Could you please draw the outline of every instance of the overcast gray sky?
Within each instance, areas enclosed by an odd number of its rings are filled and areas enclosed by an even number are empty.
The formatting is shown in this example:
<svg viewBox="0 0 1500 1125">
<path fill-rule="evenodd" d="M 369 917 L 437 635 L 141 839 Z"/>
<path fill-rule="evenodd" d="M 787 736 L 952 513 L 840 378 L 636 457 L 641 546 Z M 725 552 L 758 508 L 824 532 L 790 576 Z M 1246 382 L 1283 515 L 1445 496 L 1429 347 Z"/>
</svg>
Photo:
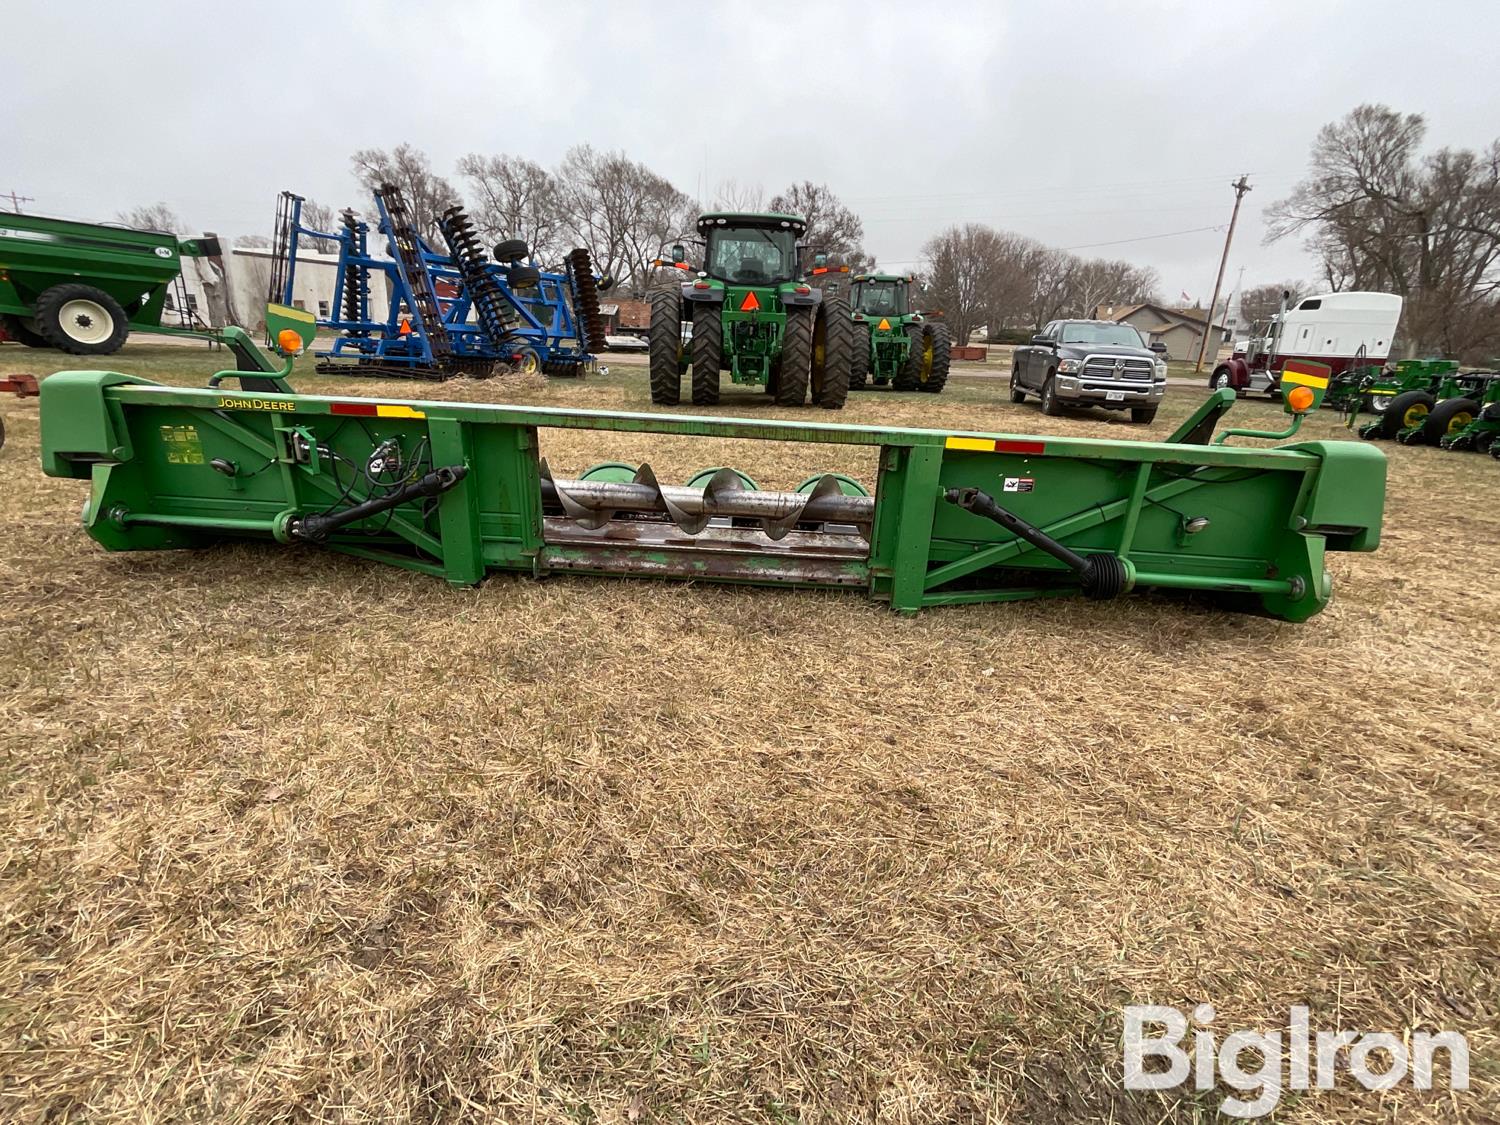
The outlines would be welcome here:
<svg viewBox="0 0 1500 1125">
<path fill-rule="evenodd" d="M 774 191 L 798 178 L 829 183 L 865 220 L 867 247 L 891 268 L 916 267 L 924 239 L 952 222 L 981 221 L 1088 254 L 1122 257 L 1160 270 L 1164 296 L 1208 297 L 1239 172 L 1253 183 L 1230 259 L 1229 283 L 1243 266 L 1245 284 L 1316 275 L 1314 263 L 1294 244 L 1263 247 L 1262 208 L 1286 194 L 1303 172 L 1315 130 L 1365 100 L 1427 115 L 1432 145 L 1481 147 L 1500 134 L 1500 87 L 1493 60 L 1500 33 L 1498 0 L 1417 4 L 1408 0 L 962 4 L 718 2 L 414 2 L 188 3 L 5 0 L 0 27 L 8 118 L 0 151 L 0 191 L 35 197 L 35 212 L 105 220 L 134 205 L 165 201 L 195 230 L 266 234 L 281 187 L 336 205 L 366 205 L 348 170 L 352 150 L 408 141 L 427 151 L 444 174 L 466 152 L 521 154 L 550 167 L 575 142 L 625 150 L 694 195 L 726 178 Z"/>
</svg>

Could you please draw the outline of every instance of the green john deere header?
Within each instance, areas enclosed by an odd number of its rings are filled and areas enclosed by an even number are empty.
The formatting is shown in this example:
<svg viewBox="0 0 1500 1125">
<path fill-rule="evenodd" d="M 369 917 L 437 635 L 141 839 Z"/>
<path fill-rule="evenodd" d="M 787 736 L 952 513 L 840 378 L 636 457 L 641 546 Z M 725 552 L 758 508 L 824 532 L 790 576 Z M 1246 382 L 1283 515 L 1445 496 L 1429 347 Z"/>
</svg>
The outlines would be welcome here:
<svg viewBox="0 0 1500 1125">
<path fill-rule="evenodd" d="M 491 573 L 625 575 L 859 590 L 904 612 L 944 604 L 1073 595 L 1104 599 L 1147 588 L 1205 591 L 1292 621 L 1315 615 L 1331 597 L 1325 550 L 1375 550 L 1384 506 L 1385 458 L 1374 446 L 1355 442 L 1312 442 L 1275 448 L 1227 447 L 1226 436 L 1289 436 L 1323 396 L 1316 370 L 1287 400 L 1293 423 L 1283 435 L 1228 430 L 1208 444 L 1234 392 L 1218 391 L 1168 441 L 1159 443 L 406 401 L 294 395 L 272 364 L 259 357 L 258 371 L 220 372 L 205 389 L 179 389 L 130 375 L 86 371 L 58 372 L 41 385 L 42 463 L 47 474 L 91 481 L 83 526 L 112 551 L 205 547 L 229 538 L 262 541 L 269 550 L 327 549 L 471 585 Z M 868 447 L 877 452 L 872 482 L 819 473 L 794 490 L 763 490 L 746 472 L 712 468 L 681 484 L 661 483 L 650 466 L 607 461 L 571 479 L 553 475 L 538 448 L 541 428 L 594 431 L 606 448 L 609 433 L 636 432 Z M 293 351 L 312 334 L 290 309 L 271 316 L 272 335 Z"/>
</svg>

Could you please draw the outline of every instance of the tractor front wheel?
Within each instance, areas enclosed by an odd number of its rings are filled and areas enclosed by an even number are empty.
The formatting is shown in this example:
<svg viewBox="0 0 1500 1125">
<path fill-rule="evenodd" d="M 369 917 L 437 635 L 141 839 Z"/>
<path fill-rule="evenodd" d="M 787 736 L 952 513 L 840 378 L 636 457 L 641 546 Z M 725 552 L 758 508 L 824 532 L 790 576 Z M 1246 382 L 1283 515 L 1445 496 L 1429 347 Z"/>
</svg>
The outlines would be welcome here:
<svg viewBox="0 0 1500 1125">
<path fill-rule="evenodd" d="M 693 312 L 693 333 L 691 343 L 692 371 L 692 401 L 694 405 L 717 405 L 719 401 L 723 335 L 723 320 L 719 303 L 695 302 Z"/>
<path fill-rule="evenodd" d="M 676 405 L 680 402 L 682 341 L 682 296 L 679 288 L 657 290 L 651 294 L 651 312 L 648 342 L 650 390 L 652 402 L 658 405 Z"/>
<path fill-rule="evenodd" d="M 117 351 L 126 339 L 129 327 L 125 312 L 116 300 L 102 290 L 82 284 L 67 283 L 51 287 L 40 294 L 35 305 L 35 318 L 39 332 L 54 347 L 73 355 L 106 355 Z"/>
<path fill-rule="evenodd" d="M 865 387 L 870 367 L 872 340 L 871 330 L 869 324 L 855 322 L 853 326 L 852 356 L 850 370 L 850 389 L 861 389 Z"/>
<path fill-rule="evenodd" d="M 946 324 L 937 323 L 928 325 L 930 332 L 930 359 L 924 371 L 919 371 L 917 389 L 926 393 L 937 394 L 941 392 L 946 384 L 951 364 L 951 334 Z"/>
<path fill-rule="evenodd" d="M 825 296 L 815 320 L 810 380 L 811 397 L 813 404 L 832 410 L 844 408 L 852 378 L 854 327 L 847 299 L 838 295 Z"/>
<path fill-rule="evenodd" d="M 1385 411 L 1381 413 L 1378 422 L 1378 437 L 1392 441 L 1404 429 L 1423 425 L 1434 403 L 1433 395 L 1424 390 L 1413 390 L 1397 395 L 1391 399 Z"/>
<path fill-rule="evenodd" d="M 806 401 L 812 365 L 816 306 L 794 306 L 787 309 L 782 354 L 773 393 L 777 404 L 783 406 L 802 406 Z"/>
</svg>

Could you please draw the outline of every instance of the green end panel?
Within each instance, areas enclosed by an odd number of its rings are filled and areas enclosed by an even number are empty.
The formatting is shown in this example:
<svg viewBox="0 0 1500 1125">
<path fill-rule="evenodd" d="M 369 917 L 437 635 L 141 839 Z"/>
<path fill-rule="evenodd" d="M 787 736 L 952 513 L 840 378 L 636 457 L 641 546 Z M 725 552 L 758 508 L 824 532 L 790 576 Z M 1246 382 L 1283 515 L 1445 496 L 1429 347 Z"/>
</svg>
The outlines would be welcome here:
<svg viewBox="0 0 1500 1125">
<path fill-rule="evenodd" d="M 1312 413 L 1320 407 L 1329 387 L 1332 371 L 1329 365 L 1307 360 L 1287 360 L 1280 377 L 1280 381 L 1284 411 L 1290 414 L 1301 414 Z M 1292 397 L 1300 386 L 1312 394 L 1311 404 L 1298 409 L 1294 408 Z"/>
<path fill-rule="evenodd" d="M 1326 536 L 1329 550 L 1374 551 L 1379 545 L 1385 498 L 1387 461 L 1384 453 L 1372 444 L 1348 441 L 1299 443 L 1281 448 L 1316 454 L 1322 461 L 1313 481 L 1301 516 L 1307 522 L 1302 530 Z"/>
<path fill-rule="evenodd" d="M 123 415 L 106 400 L 104 389 L 123 384 L 158 386 L 143 377 L 104 371 L 62 371 L 45 378 L 40 385 L 42 467 L 48 476 L 86 479 L 91 476 L 93 463 L 99 461 L 128 461 L 134 456 Z"/>
<path fill-rule="evenodd" d="M 315 318 L 311 312 L 280 304 L 269 304 L 266 309 L 265 319 L 268 337 L 285 353 L 291 350 L 281 346 L 281 337 L 283 332 L 289 331 L 295 334 L 301 342 L 301 347 L 304 351 L 313 341 L 317 328 Z"/>
</svg>

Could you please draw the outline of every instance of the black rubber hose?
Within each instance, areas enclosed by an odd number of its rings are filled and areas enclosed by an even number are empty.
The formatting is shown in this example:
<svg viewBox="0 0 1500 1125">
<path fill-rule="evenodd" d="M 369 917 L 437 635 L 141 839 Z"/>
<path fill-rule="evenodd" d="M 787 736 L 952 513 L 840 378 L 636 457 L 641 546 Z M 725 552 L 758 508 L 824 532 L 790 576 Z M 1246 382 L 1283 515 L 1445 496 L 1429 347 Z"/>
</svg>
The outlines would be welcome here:
<svg viewBox="0 0 1500 1125">
<path fill-rule="evenodd" d="M 1104 601 L 1118 596 L 1125 591 L 1128 576 L 1124 563 L 1114 554 L 1081 555 L 1001 506 L 988 494 L 977 488 L 957 488 L 944 491 L 945 500 L 963 509 L 992 520 L 1032 545 L 1057 559 L 1078 575 L 1084 595 Z"/>
<path fill-rule="evenodd" d="M 307 516 L 293 522 L 289 530 L 293 538 L 309 542 L 323 542 L 334 530 L 384 512 L 415 499 L 438 496 L 455 486 L 468 474 L 466 465 L 439 468 L 387 494 L 330 514 Z"/>
</svg>

